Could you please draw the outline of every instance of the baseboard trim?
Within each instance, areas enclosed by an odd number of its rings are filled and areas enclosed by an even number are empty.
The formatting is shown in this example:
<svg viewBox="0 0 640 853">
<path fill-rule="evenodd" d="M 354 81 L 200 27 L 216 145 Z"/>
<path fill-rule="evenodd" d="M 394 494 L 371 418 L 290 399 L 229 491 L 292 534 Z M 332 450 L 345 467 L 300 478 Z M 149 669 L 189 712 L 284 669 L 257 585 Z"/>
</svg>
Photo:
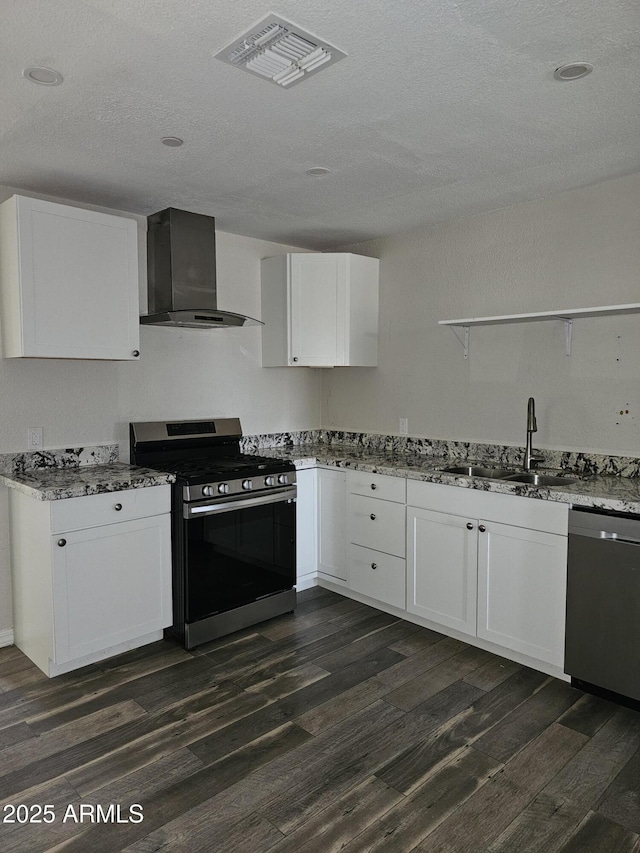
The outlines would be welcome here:
<svg viewBox="0 0 640 853">
<path fill-rule="evenodd" d="M 0 647 L 4 647 L 14 645 L 14 633 L 13 629 L 6 629 L 4 630 L 0 630 Z"/>
</svg>

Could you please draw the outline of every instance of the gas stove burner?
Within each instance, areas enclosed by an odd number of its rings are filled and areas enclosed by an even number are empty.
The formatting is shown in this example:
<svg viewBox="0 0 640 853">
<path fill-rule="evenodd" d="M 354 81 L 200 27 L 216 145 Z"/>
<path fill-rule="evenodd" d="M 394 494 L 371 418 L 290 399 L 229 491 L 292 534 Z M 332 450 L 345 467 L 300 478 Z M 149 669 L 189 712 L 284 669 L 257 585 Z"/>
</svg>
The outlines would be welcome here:
<svg viewBox="0 0 640 853">
<path fill-rule="evenodd" d="M 139 464 L 176 474 L 176 483 L 183 488 L 184 501 L 195 500 L 203 497 L 223 494 L 230 495 L 273 489 L 295 483 L 295 466 L 291 461 L 255 454 L 240 453 L 241 429 L 239 419 L 210 419 L 201 421 L 136 423 L 131 425 L 131 444 L 132 458 Z"/>
</svg>

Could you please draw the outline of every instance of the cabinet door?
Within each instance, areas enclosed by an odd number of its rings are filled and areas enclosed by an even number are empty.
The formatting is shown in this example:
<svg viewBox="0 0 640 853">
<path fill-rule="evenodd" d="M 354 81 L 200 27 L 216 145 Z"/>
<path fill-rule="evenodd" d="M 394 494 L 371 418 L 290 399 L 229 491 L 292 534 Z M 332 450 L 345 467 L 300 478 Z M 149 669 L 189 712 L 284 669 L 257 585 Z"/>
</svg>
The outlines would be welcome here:
<svg viewBox="0 0 640 853">
<path fill-rule="evenodd" d="M 297 488 L 296 509 L 296 571 L 298 584 L 303 579 L 309 580 L 317 573 L 317 538 L 316 534 L 317 526 L 316 522 L 317 512 L 317 478 L 315 468 L 296 471 Z"/>
<path fill-rule="evenodd" d="M 478 636 L 537 659 L 562 667 L 564 655 L 565 603 L 566 595 L 566 537 L 493 522 L 480 522 L 487 530 L 479 534 L 478 567 Z"/>
<path fill-rule="evenodd" d="M 20 289 L 22 351 L 5 354 L 41 357 L 94 359 L 134 359 L 139 348 L 137 224 L 131 219 L 23 197 L 15 197 L 18 228 L 19 263 L 19 281 L 10 284 Z"/>
<path fill-rule="evenodd" d="M 344 258 L 335 254 L 291 254 L 290 259 L 290 324 L 289 335 L 290 347 L 289 358 L 290 364 L 301 366 L 333 366 L 340 363 L 339 356 L 344 360 L 345 313 Z"/>
<path fill-rule="evenodd" d="M 52 536 L 54 633 L 54 663 L 64 663 L 158 630 L 171 624 L 171 588 L 170 515 L 157 516 Z"/>
<path fill-rule="evenodd" d="M 346 476 L 344 471 L 318 468 L 318 571 L 333 578 L 346 581 Z"/>
<path fill-rule="evenodd" d="M 435 622 L 474 636 L 476 632 L 477 559 L 477 523 L 466 518 L 412 507 L 407 507 L 407 610 Z"/>
</svg>

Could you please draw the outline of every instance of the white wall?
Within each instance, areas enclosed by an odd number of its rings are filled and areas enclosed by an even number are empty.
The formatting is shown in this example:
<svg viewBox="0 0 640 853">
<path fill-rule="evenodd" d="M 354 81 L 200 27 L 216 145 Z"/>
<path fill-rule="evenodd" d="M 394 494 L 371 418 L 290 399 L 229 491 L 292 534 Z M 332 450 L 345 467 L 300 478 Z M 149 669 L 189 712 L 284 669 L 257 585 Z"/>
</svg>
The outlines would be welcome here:
<svg viewBox="0 0 640 853">
<path fill-rule="evenodd" d="M 572 448 L 640 456 L 640 315 L 574 321 L 572 355 L 565 357 L 564 325 L 559 322 L 471 328 L 469 360 L 450 329 L 437 326 L 437 320 L 640 302 L 640 173 L 544 200 L 516 205 L 491 213 L 349 247 L 353 251 L 381 258 L 381 287 L 379 365 L 376 369 L 327 370 L 323 385 L 323 427 L 397 433 L 399 417 L 408 417 L 411 435 L 523 445 L 527 397 L 536 397 L 538 420 L 537 447 Z"/>
<path fill-rule="evenodd" d="M 141 359 L 137 362 L 102 362 L 37 359 L 0 359 L 0 454 L 26 450 L 26 427 L 43 426 L 45 449 L 120 442 L 122 459 L 128 459 L 128 424 L 130 420 L 239 416 L 245 433 L 320 428 L 321 411 L 321 376 L 318 370 L 293 370 L 286 368 L 261 369 L 261 327 L 236 329 L 200 330 L 141 327 Z M 260 258 L 297 249 L 278 244 L 220 232 L 217 236 L 218 305 L 226 309 L 260 318 Z M 10 583 L 7 490 L 0 486 L 0 631 L 11 626 Z M 145 218 L 138 217 L 142 283 L 146 282 Z M 12 194 L 12 189 L 0 186 L 0 202 Z M 141 303 L 146 311 L 146 288 L 142 286 Z"/>
</svg>

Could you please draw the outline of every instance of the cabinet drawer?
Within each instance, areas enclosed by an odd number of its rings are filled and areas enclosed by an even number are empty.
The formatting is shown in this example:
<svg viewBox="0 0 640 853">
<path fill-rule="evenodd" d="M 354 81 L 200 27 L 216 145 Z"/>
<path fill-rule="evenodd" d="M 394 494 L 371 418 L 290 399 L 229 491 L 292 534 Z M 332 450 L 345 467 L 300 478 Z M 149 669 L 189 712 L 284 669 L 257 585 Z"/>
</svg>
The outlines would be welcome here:
<svg viewBox="0 0 640 853">
<path fill-rule="evenodd" d="M 349 536 L 350 542 L 400 557 L 404 558 L 406 545 L 405 538 L 405 505 L 358 495 L 349 495 Z"/>
<path fill-rule="evenodd" d="M 404 609 L 406 605 L 406 560 L 357 545 L 351 544 L 349 548 L 348 579 L 348 585 L 350 589 L 382 602 Z"/>
<path fill-rule="evenodd" d="M 51 528 L 53 533 L 82 529 L 162 514 L 170 512 L 170 485 L 160 485 L 146 488 L 125 490 L 66 499 L 51 502 Z"/>
<path fill-rule="evenodd" d="M 400 503 L 405 503 L 406 495 L 406 482 L 404 478 L 385 475 L 368 473 L 363 471 L 348 471 L 348 489 L 350 493 L 369 496 Z"/>
</svg>

